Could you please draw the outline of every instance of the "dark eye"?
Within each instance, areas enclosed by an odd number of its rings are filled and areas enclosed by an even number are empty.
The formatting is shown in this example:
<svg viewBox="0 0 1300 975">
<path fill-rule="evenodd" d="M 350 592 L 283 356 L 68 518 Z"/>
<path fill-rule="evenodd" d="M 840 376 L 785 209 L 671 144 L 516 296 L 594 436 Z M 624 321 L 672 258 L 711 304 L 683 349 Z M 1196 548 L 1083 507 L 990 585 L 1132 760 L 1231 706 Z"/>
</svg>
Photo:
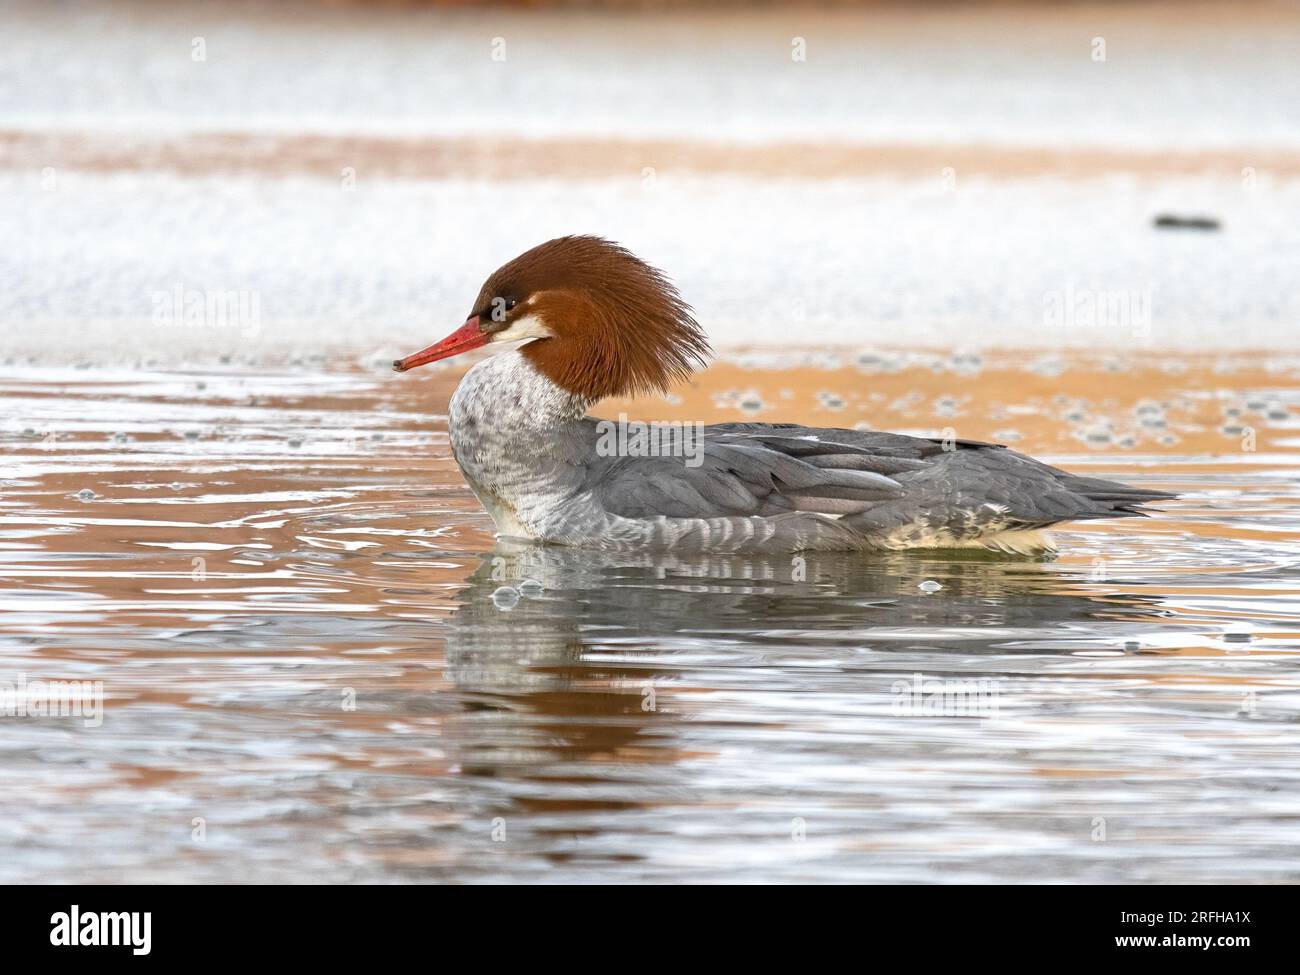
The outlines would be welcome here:
<svg viewBox="0 0 1300 975">
<path fill-rule="evenodd" d="M 497 295 L 491 301 L 488 313 L 492 321 L 500 323 L 505 321 L 507 315 L 517 304 L 516 298 Z"/>
</svg>

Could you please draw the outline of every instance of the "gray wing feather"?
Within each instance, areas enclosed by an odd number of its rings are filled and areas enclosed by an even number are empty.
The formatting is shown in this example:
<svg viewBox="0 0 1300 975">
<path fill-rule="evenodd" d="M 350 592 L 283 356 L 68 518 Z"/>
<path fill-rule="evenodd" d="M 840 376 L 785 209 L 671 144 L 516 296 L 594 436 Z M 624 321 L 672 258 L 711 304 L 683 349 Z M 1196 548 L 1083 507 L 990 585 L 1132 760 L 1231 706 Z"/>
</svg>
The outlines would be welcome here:
<svg viewBox="0 0 1300 975">
<path fill-rule="evenodd" d="M 972 537 L 1009 528 L 1040 528 L 1071 520 L 1143 515 L 1140 505 L 1174 495 L 1064 472 L 999 445 L 967 440 L 947 441 L 880 432 L 806 427 L 790 424 L 727 423 L 705 427 L 699 464 L 692 466 L 683 457 L 620 457 L 589 457 L 587 486 L 607 511 L 627 517 L 707 518 L 804 512 L 842 516 L 842 525 L 870 539 L 912 525 L 944 530 L 956 537 Z"/>
<path fill-rule="evenodd" d="M 861 512 L 882 501 L 904 497 L 903 487 L 895 480 L 864 465 L 859 452 L 840 450 L 841 463 L 826 455 L 813 464 L 754 437 L 711 436 L 712 427 L 708 427 L 698 457 L 650 457 L 590 458 L 588 486 L 606 510 L 625 517 L 712 518 L 733 515 L 771 515 L 792 511 L 850 514 Z"/>
</svg>

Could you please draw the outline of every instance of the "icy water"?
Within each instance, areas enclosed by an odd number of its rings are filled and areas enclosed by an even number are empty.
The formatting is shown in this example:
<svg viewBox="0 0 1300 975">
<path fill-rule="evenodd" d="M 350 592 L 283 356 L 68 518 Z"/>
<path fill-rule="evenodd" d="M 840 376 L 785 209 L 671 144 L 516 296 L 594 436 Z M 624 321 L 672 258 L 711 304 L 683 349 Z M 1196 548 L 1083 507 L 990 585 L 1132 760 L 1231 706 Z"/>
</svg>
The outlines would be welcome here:
<svg viewBox="0 0 1300 975">
<path fill-rule="evenodd" d="M 178 371 L 7 363 L 0 370 L 0 682 L 102 681 L 103 716 L 0 716 L 0 881 L 507 881 L 1292 882 L 1300 880 L 1300 514 L 1300 361 L 1269 356 L 913 357 L 878 351 L 820 354 L 798 363 L 732 356 L 671 401 L 602 405 L 665 418 L 800 420 L 998 439 L 1072 467 L 1187 493 L 1158 518 L 1062 531 L 1060 557 L 1042 562 L 934 554 L 678 560 L 499 545 L 448 455 L 445 406 L 457 369 L 395 378 L 375 364 L 304 359 Z"/>
</svg>

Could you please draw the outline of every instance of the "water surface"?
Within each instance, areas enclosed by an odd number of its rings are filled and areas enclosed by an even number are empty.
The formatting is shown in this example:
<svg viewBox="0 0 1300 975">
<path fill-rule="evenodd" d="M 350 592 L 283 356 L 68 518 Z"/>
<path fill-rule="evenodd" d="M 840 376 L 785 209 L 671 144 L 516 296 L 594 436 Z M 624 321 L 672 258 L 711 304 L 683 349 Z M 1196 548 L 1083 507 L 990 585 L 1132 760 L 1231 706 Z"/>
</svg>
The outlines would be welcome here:
<svg viewBox="0 0 1300 975">
<path fill-rule="evenodd" d="M 1067 530 L 1052 562 L 924 553 L 761 559 L 616 556 L 500 543 L 449 459 L 444 412 L 455 369 L 398 377 L 348 361 L 234 362 L 187 371 L 44 367 L 11 360 L 0 373 L 0 679 L 103 681 L 103 723 L 72 717 L 0 717 L 0 878 L 9 881 L 784 881 L 1293 882 L 1299 879 L 1300 547 L 1297 366 L 1273 356 L 1164 357 L 1139 364 L 1088 356 L 920 358 L 875 350 L 820 353 L 802 364 L 733 356 L 670 401 L 605 405 L 644 416 L 785 419 L 998 438 L 1070 466 L 1188 493 L 1158 518 Z"/>
</svg>

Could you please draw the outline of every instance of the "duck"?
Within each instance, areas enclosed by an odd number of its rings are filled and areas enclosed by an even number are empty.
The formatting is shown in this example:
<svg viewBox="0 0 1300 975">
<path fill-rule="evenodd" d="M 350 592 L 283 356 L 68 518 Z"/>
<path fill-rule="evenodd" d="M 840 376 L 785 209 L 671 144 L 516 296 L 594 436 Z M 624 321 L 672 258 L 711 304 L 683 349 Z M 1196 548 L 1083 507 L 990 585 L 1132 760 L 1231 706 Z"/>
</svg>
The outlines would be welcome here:
<svg viewBox="0 0 1300 975">
<path fill-rule="evenodd" d="M 603 399 L 667 392 L 710 361 L 711 347 L 691 308 L 665 274 L 616 243 L 596 235 L 571 235 L 547 241 L 510 260 L 487 277 L 463 324 L 440 341 L 392 363 L 398 373 L 488 347 L 511 347 L 475 363 L 460 379 L 447 411 L 451 451 L 470 489 L 486 509 L 502 539 L 603 550 L 773 554 L 826 551 L 890 552 L 911 549 L 978 549 L 1018 556 L 1044 556 L 1057 551 L 1049 529 L 1067 522 L 1146 516 L 1148 505 L 1177 495 L 1064 471 L 997 443 L 783 423 L 740 422 L 683 424 L 668 437 L 625 436 L 627 421 L 596 418 L 589 411 Z"/>
</svg>

